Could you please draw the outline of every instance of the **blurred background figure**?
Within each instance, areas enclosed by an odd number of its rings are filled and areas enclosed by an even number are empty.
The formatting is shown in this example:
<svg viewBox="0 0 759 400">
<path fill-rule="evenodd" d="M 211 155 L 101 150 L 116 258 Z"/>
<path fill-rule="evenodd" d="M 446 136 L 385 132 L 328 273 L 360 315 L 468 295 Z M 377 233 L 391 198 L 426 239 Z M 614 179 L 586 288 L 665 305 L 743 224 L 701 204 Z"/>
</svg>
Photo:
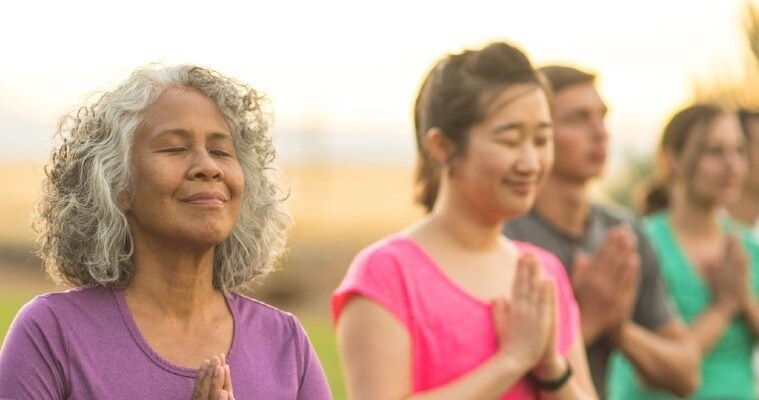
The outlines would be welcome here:
<svg viewBox="0 0 759 400">
<path fill-rule="evenodd" d="M 349 399 L 537 399 L 546 396 L 557 399 L 595 399 L 579 327 L 578 311 L 566 274 L 556 258 L 545 250 L 501 236 L 504 221 L 529 211 L 540 183 L 548 176 L 553 160 L 553 137 L 546 89 L 524 53 L 506 43 L 494 43 L 481 49 L 448 56 L 436 64 L 423 83 L 414 109 L 418 155 L 417 182 L 421 188 L 418 200 L 428 211 L 427 216 L 399 233 L 391 235 L 361 251 L 332 297 L 338 344 L 344 370 Z"/>
<path fill-rule="evenodd" d="M 646 189 L 643 207 L 645 218 L 643 226 L 659 260 L 663 278 L 679 312 L 686 321 L 703 357 L 701 368 L 702 384 L 690 399 L 757 399 L 751 362 L 752 348 L 759 334 L 759 305 L 756 299 L 759 289 L 759 248 L 750 231 L 739 226 L 722 210 L 725 205 L 740 195 L 746 172 L 746 142 L 735 115 L 715 105 L 698 104 L 686 108 L 675 114 L 664 130 L 659 148 L 656 180 Z M 614 399 L 670 399 L 674 397 L 653 388 L 646 376 L 635 372 L 626 355 L 614 358 L 609 389 Z"/>
<path fill-rule="evenodd" d="M 236 290 L 269 272 L 282 250 L 290 220 L 281 203 L 284 196 L 270 166 L 276 155 L 262 104 L 266 97 L 247 85 L 204 68 L 188 65 L 137 70 L 114 91 L 103 93 L 95 103 L 81 108 L 63 120 L 59 131 L 61 142 L 51 156 L 38 208 L 39 251 L 51 279 L 74 289 L 38 296 L 23 307 L 14 320 L 0 352 L 0 399 L 169 399 L 220 400 L 261 398 L 332 399 L 318 359 L 298 321 L 292 315 L 241 295 Z"/>
<path fill-rule="evenodd" d="M 746 152 L 748 163 L 748 168 L 744 186 L 739 196 L 728 204 L 728 209 L 731 215 L 736 219 L 751 227 L 754 231 L 756 239 L 759 239 L 759 111 L 753 111 L 746 109 L 740 109 L 737 114 L 743 132 L 746 140 Z"/>
<path fill-rule="evenodd" d="M 507 223 L 504 232 L 508 237 L 529 242 L 555 253 L 567 269 L 580 308 L 583 336 L 596 389 L 600 394 L 604 394 L 609 357 L 613 349 L 619 349 L 629 356 L 640 373 L 653 385 L 683 396 L 693 391 L 698 383 L 697 367 L 698 357 L 687 330 L 670 306 L 655 258 L 634 217 L 621 209 L 597 204 L 591 201 L 589 190 L 590 182 L 601 175 L 606 162 L 608 147 L 608 134 L 605 122 L 607 107 L 595 87 L 595 75 L 567 66 L 548 66 L 541 69 L 553 89 L 550 98 L 555 140 L 555 165 L 545 184 L 538 193 L 535 205 L 527 215 Z"/>
</svg>

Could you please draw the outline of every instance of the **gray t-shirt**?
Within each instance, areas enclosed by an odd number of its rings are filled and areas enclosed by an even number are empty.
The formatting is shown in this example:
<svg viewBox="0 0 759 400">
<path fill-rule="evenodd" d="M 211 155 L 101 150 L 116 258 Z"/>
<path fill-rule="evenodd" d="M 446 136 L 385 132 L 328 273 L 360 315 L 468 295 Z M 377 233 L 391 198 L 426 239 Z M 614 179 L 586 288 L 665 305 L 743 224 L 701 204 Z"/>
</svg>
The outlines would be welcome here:
<svg viewBox="0 0 759 400">
<path fill-rule="evenodd" d="M 508 222 L 503 233 L 511 239 L 525 241 L 548 250 L 558 256 L 570 275 L 576 251 L 582 250 L 592 255 L 603 240 L 607 229 L 620 224 L 628 224 L 637 235 L 641 269 L 638 292 L 633 317 L 636 323 L 650 330 L 654 330 L 671 320 L 674 316 L 674 312 L 659 272 L 659 267 L 653 250 L 640 229 L 635 217 L 621 210 L 599 205 L 591 205 L 584 237 L 576 237 L 562 232 L 534 210 L 522 217 Z M 605 338 L 601 337 L 591 344 L 586 344 L 589 364 L 594 383 L 599 395 L 604 398 L 607 367 L 612 347 Z"/>
</svg>

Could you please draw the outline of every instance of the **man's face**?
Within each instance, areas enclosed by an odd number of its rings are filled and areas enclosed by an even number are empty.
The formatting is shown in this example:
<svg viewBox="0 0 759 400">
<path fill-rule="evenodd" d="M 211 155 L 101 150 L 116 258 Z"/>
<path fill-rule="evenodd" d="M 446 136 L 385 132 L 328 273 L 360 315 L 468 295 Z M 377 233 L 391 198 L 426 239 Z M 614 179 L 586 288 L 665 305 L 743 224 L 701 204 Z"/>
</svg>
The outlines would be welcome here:
<svg viewBox="0 0 759 400">
<path fill-rule="evenodd" d="M 579 183 L 583 183 L 601 174 L 606 161 L 608 136 L 604 120 L 607 112 L 606 106 L 592 83 L 582 83 L 569 86 L 555 93 L 552 99 L 555 148 L 555 162 L 552 174 L 558 178 Z"/>
</svg>

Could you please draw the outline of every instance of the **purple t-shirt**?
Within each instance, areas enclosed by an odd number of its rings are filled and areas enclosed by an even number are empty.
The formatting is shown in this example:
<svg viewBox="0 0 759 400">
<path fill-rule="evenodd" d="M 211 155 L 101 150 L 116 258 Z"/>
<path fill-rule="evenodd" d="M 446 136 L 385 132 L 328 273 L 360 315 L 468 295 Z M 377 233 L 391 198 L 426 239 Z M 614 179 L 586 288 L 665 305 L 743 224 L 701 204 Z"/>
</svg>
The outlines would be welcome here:
<svg viewBox="0 0 759 400">
<path fill-rule="evenodd" d="M 0 352 L 0 399 L 31 399 L 35 400 L 58 399 L 167 399 L 190 400 L 197 370 L 178 366 L 166 361 L 151 349 L 140 333 L 127 306 L 123 292 L 96 287 L 82 287 L 62 293 L 55 293 L 38 296 L 22 308 L 16 317 Z M 237 400 L 260 399 L 317 400 L 332 399 L 322 368 L 304 331 L 293 315 L 232 292 L 227 297 L 227 303 L 234 320 L 233 340 L 227 357 Z"/>
</svg>

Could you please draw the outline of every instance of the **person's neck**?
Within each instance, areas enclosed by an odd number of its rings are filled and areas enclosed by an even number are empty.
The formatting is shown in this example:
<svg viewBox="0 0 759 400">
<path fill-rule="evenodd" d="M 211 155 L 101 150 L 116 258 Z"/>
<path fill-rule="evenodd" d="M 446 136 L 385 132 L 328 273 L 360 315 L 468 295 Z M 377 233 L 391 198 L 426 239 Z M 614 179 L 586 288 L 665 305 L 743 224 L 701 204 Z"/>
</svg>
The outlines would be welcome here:
<svg viewBox="0 0 759 400">
<path fill-rule="evenodd" d="M 714 205 L 702 203 L 688 197 L 686 193 L 685 188 L 679 185 L 675 185 L 671 191 L 668 213 L 673 227 L 678 235 L 687 237 L 694 240 L 703 240 L 710 241 L 715 237 L 721 235 L 719 223 L 719 218 L 720 208 Z"/>
<path fill-rule="evenodd" d="M 501 245 L 502 238 L 503 221 L 493 215 L 487 215 L 483 212 L 475 209 L 465 200 L 450 195 L 439 199 L 428 217 L 429 224 L 437 232 L 445 236 L 444 240 L 467 251 L 478 252 L 485 252 L 495 250 Z"/>
<path fill-rule="evenodd" d="M 729 206 L 729 213 L 735 218 L 749 225 L 754 226 L 759 218 L 759 190 L 752 190 L 748 187 L 739 198 Z"/>
<path fill-rule="evenodd" d="M 573 182 L 551 175 L 540 190 L 534 206 L 538 214 L 564 233 L 579 237 L 585 235 L 586 223 L 590 209 L 587 182 Z"/>
<path fill-rule="evenodd" d="M 148 305 L 167 316 L 182 319 L 201 314 L 213 303 L 213 299 L 221 294 L 213 288 L 213 272 L 214 248 L 200 250 L 174 247 L 165 245 L 155 245 L 156 242 L 141 242 L 136 239 L 133 260 L 135 274 L 125 291 L 125 295 L 144 305 Z"/>
</svg>

